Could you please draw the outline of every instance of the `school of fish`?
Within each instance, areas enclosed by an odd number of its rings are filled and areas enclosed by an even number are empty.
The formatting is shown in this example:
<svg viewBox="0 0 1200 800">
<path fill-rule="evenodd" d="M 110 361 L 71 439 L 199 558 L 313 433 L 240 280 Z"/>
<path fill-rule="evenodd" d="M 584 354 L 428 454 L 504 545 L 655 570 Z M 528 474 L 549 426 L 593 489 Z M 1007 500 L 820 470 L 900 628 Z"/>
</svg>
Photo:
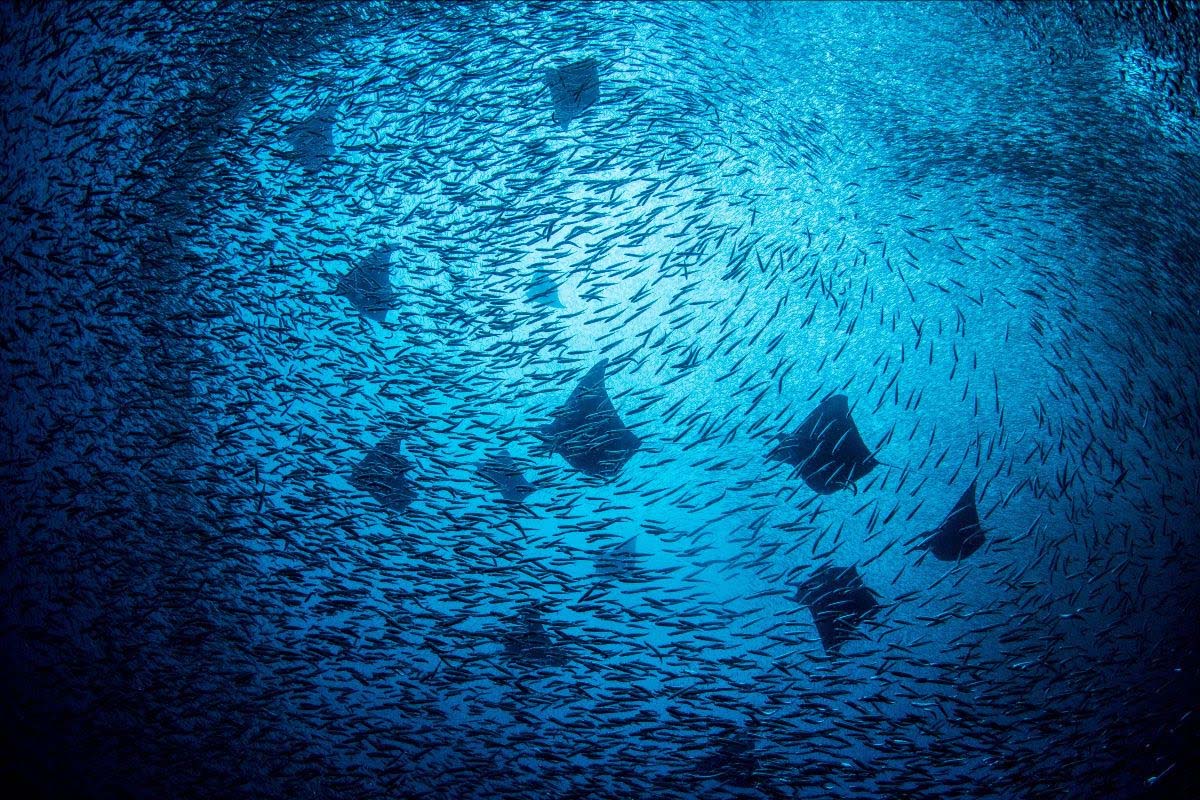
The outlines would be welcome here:
<svg viewBox="0 0 1200 800">
<path fill-rule="evenodd" d="M 1 777 L 24 798 L 1166 798 L 1200 796 L 1192 755 L 1200 741 L 1200 67 L 1200 9 L 1184 3 L 1041 4 L 502 2 L 55 2 L 0 10 L 4 86 L 0 332 L 4 395 L 0 565 Z"/>
</svg>

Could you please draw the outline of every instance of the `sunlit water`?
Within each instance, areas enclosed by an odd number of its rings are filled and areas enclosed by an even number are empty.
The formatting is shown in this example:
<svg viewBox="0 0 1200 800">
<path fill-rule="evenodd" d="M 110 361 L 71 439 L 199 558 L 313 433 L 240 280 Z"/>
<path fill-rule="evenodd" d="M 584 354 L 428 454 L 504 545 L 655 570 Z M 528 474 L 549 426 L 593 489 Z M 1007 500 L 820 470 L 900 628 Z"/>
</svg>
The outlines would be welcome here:
<svg viewBox="0 0 1200 800">
<path fill-rule="evenodd" d="M 1188 114 L 1164 103 L 1146 53 L 1121 40 L 1084 39 L 1047 9 L 1052 47 L 997 9 L 948 4 L 634 4 L 356 7 L 295 34 L 237 37 L 236 12 L 178 20 L 143 11 L 72 41 L 59 79 L 33 63 L 54 41 L 8 52 L 22 103 L 12 139 L 26 142 L 6 238 L 14 325 L 7 324 L 12 540 L 6 551 L 14 750 L 44 787 L 104 796 L 505 797 L 1132 797 L 1188 770 L 1179 756 L 1194 739 L 1197 389 L 1196 144 Z M 642 446 L 611 481 L 586 476 L 543 448 L 536 434 L 594 364 L 608 358 L 607 394 Z M 846 490 L 820 496 L 767 452 L 831 394 L 843 394 L 878 467 Z M 795 587 L 824 563 L 856 567 L 882 608 L 838 654 L 828 654 Z M 383 508 L 352 482 L 354 467 L 390 430 L 402 430 L 413 500 L 406 510 Z M 942 522 L 973 479 L 987 544 L 959 563 L 936 561 L 913 543 Z M 360 313 L 336 290 L 342 275 L 386 245 L 395 297 L 382 323 Z M 598 62 L 599 99 L 565 127 L 555 124 L 545 72 L 589 58 Z M 522 507 L 504 503 L 478 469 L 504 447 L 537 487 Z M 505 637 L 536 606 L 555 657 L 515 659 Z M 600 551 L 635 537 L 638 569 L 614 577 L 596 569 Z M 296 132 L 332 108 L 331 140 L 298 154 Z M 553 283 L 558 303 L 530 296 Z"/>
</svg>

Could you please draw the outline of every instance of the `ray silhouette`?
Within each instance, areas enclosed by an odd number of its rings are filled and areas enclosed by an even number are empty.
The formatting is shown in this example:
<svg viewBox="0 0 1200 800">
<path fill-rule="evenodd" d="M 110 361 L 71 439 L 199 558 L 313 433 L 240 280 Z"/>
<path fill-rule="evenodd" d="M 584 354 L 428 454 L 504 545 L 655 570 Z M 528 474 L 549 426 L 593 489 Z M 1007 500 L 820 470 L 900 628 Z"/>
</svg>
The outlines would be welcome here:
<svg viewBox="0 0 1200 800">
<path fill-rule="evenodd" d="M 609 479 L 618 473 L 639 448 L 641 440 L 622 422 L 605 389 L 604 380 L 608 359 L 603 359 L 586 374 L 563 405 L 552 414 L 552 422 L 536 431 L 536 435 L 548 446 L 551 452 L 559 454 L 574 468 L 590 476 Z"/>
<path fill-rule="evenodd" d="M 335 106 L 331 104 L 319 107 L 309 116 L 292 127 L 287 136 L 291 148 L 289 156 L 305 173 L 312 174 L 320 171 L 334 152 L 333 137 L 333 128 L 336 116 Z"/>
<path fill-rule="evenodd" d="M 567 654 L 559 642 L 549 634 L 539 612 L 533 608 L 526 608 L 520 612 L 515 624 L 501 636 L 504 657 L 528 667 L 559 666 L 566 663 L 568 659 Z"/>
<path fill-rule="evenodd" d="M 557 291 L 558 287 L 550 273 L 539 266 L 535 271 L 531 282 L 526 291 L 526 299 L 531 302 L 546 306 L 562 308 Z"/>
<path fill-rule="evenodd" d="M 406 476 L 412 464 L 399 452 L 403 441 L 403 432 L 397 431 L 389 434 L 372 448 L 362 460 L 352 468 L 350 482 L 354 487 L 370 495 L 381 505 L 394 511 L 403 512 L 408 508 L 414 496 L 413 482 Z"/>
<path fill-rule="evenodd" d="M 848 398 L 844 395 L 834 395 L 820 402 L 817 408 L 804 419 L 793 434 L 781 437 L 780 442 L 768 453 L 768 459 L 780 461 L 792 465 L 811 489 L 821 494 L 828 494 L 844 488 L 854 488 L 854 483 L 872 470 L 878 463 L 865 444 L 849 411 Z"/>
<path fill-rule="evenodd" d="M 637 535 L 635 535 L 618 544 L 608 547 L 600 551 L 595 558 L 595 573 L 606 578 L 619 579 L 629 576 L 637 570 L 641 555 L 636 548 Z"/>
<path fill-rule="evenodd" d="M 986 538 L 981 525 L 975 498 L 976 486 L 974 479 L 943 522 L 935 529 L 921 535 L 918 547 L 926 549 L 936 558 L 943 561 L 956 561 L 970 556 L 984 544 Z"/>
<path fill-rule="evenodd" d="M 397 296 L 392 284 L 390 274 L 390 258 L 394 248 L 389 246 L 383 246 L 368 254 L 348 272 L 340 278 L 336 288 L 336 293 L 346 298 L 356 310 L 364 316 L 379 322 L 384 321 L 387 312 L 395 306 Z"/>
<path fill-rule="evenodd" d="M 731 787 L 748 788 L 755 786 L 760 764 L 755 752 L 754 740 L 751 732 L 743 728 L 728 728 L 715 737 L 713 751 L 699 760 L 695 768 L 696 776 L 703 779 L 712 779 Z"/>
<path fill-rule="evenodd" d="M 836 655 L 844 643 L 860 637 L 860 626 L 874 617 L 880 607 L 873 592 L 865 585 L 854 566 L 838 567 L 827 564 L 818 569 L 798 587 L 797 601 L 807 605 L 813 616 L 819 636 L 827 654 Z"/>
<path fill-rule="evenodd" d="M 486 479 L 498 490 L 505 501 L 521 503 L 538 488 L 526 479 L 520 467 L 507 451 L 502 449 L 487 459 L 479 470 L 480 476 Z"/>
<path fill-rule="evenodd" d="M 561 128 L 566 129 L 572 120 L 579 116 L 599 99 L 599 82 L 597 62 L 592 57 L 563 67 L 547 70 L 544 80 L 551 93 L 554 120 Z"/>
</svg>

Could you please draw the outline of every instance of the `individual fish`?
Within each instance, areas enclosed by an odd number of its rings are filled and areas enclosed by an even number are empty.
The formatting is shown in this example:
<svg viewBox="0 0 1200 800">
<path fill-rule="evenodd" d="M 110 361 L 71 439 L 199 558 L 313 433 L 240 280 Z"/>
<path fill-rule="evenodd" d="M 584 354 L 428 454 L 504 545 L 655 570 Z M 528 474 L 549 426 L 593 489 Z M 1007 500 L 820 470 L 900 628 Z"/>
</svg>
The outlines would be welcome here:
<svg viewBox="0 0 1200 800">
<path fill-rule="evenodd" d="M 507 451 L 503 449 L 486 460 L 479 470 L 479 474 L 493 484 L 500 492 L 503 499 L 510 502 L 523 503 L 527 496 L 537 490 L 537 486 L 527 480 L 520 467 Z"/>
<path fill-rule="evenodd" d="M 931 552 L 935 558 L 944 561 L 956 561 L 970 556 L 984 544 L 986 538 L 981 525 L 976 503 L 976 481 L 973 480 L 943 522 L 935 529 L 924 534 L 918 546 Z"/>
<path fill-rule="evenodd" d="M 399 451 L 403 441 L 403 432 L 397 431 L 389 434 L 369 451 L 363 460 L 354 466 L 349 481 L 356 488 L 369 494 L 384 507 L 402 513 L 408 508 L 414 496 L 413 482 L 406 476 L 412 465 Z"/>
<path fill-rule="evenodd" d="M 845 643 L 860 636 L 859 630 L 862 624 L 872 619 L 880 608 L 874 593 L 865 585 L 854 566 L 838 567 L 827 563 L 816 570 L 813 575 L 799 585 L 796 600 L 808 606 L 812 614 L 821 640 L 827 654 L 836 655 Z"/>
<path fill-rule="evenodd" d="M 621 420 L 604 386 L 605 371 L 609 361 L 604 358 L 587 373 L 562 406 L 553 413 L 551 423 L 538 430 L 536 434 L 549 448 L 551 452 L 559 454 L 574 468 L 592 477 L 611 478 L 618 473 L 639 448 L 641 441 Z"/>
<path fill-rule="evenodd" d="M 844 488 L 854 488 L 854 482 L 869 473 L 878 463 L 865 444 L 849 411 L 848 400 L 845 395 L 833 395 L 822 401 L 815 410 L 806 417 L 792 435 L 782 437 L 778 444 L 768 453 L 768 459 L 788 463 L 797 469 L 804 480 L 813 490 L 821 494 L 829 494 Z"/>
<path fill-rule="evenodd" d="M 551 93 L 554 121 L 564 129 L 568 127 L 570 122 L 584 112 L 599 99 L 599 82 L 597 62 L 592 57 L 563 67 L 547 70 L 544 80 Z"/>
<path fill-rule="evenodd" d="M 336 293 L 348 299 L 351 304 L 362 315 L 379 322 L 384 321 L 386 315 L 395 305 L 397 295 L 392 284 L 390 274 L 390 258 L 393 248 L 385 246 L 373 251 L 365 257 L 340 279 L 337 285 Z"/>
</svg>

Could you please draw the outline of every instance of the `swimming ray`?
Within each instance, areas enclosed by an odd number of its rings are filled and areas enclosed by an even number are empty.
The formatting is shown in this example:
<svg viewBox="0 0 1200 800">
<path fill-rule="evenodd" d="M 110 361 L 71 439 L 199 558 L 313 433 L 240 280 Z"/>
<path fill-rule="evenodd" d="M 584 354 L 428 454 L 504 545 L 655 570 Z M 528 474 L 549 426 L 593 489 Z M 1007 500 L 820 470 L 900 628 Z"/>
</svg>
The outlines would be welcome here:
<svg viewBox="0 0 1200 800">
<path fill-rule="evenodd" d="M 553 277 L 546 269 L 539 267 L 535 271 L 531 282 L 526 291 L 526 299 L 531 302 L 546 306 L 561 308 L 562 306 L 557 293 L 558 286 Z"/>
<path fill-rule="evenodd" d="M 385 321 L 386 313 L 395 306 L 397 295 L 391 282 L 390 271 L 390 258 L 394 248 L 390 246 L 382 246 L 366 256 L 348 272 L 340 278 L 336 288 L 336 293 L 348 299 L 352 306 L 362 315 L 379 322 Z"/>
<path fill-rule="evenodd" d="M 372 448 L 361 462 L 354 466 L 349 481 L 354 487 L 370 495 L 383 506 L 394 511 L 402 512 L 406 510 L 414 497 L 413 482 L 406 476 L 412 465 L 400 452 L 404 434 L 397 430 L 389 434 Z"/>
<path fill-rule="evenodd" d="M 336 107 L 329 103 L 318 108 L 308 117 L 293 126 L 287 136 L 291 149 L 288 155 L 306 174 L 312 174 L 320 171 L 334 152 L 333 135 L 333 127 L 336 116 Z"/>
<path fill-rule="evenodd" d="M 616 545 L 611 546 L 599 552 L 595 558 L 595 573 L 601 576 L 618 580 L 630 575 L 637 570 L 641 555 L 636 548 L 637 534 Z"/>
<path fill-rule="evenodd" d="M 618 473 L 639 448 L 641 441 L 621 420 L 604 386 L 605 371 L 609 360 L 604 358 L 586 374 L 564 404 L 552 414 L 552 422 L 536 431 L 536 435 L 548 446 L 551 452 L 559 454 L 574 468 L 592 477 L 611 478 Z"/>
<path fill-rule="evenodd" d="M 543 81 L 550 90 L 554 111 L 553 115 L 555 122 L 565 130 L 573 119 L 579 116 L 599 99 L 599 83 L 597 62 L 592 57 L 561 67 L 548 70 Z"/>
<path fill-rule="evenodd" d="M 880 607 L 873 592 L 865 585 L 854 566 L 842 567 L 826 564 L 815 571 L 813 575 L 799 585 L 796 600 L 808 606 L 813 616 L 819 636 L 827 654 L 836 655 L 844 643 L 861 636 L 860 626 L 874 617 Z"/>
<path fill-rule="evenodd" d="M 973 480 L 943 522 L 934 530 L 924 533 L 918 547 L 926 549 L 938 559 L 944 561 L 956 561 L 970 556 L 982 546 L 986 539 L 981 524 L 976 503 L 976 481 Z"/>
<path fill-rule="evenodd" d="M 749 731 L 743 728 L 728 728 L 715 737 L 715 750 L 699 760 L 694 770 L 697 777 L 704 779 L 712 779 L 731 787 L 748 788 L 756 785 L 758 771 L 760 767 L 759 760 L 755 753 L 754 741 Z"/>
<path fill-rule="evenodd" d="M 498 490 L 505 501 L 521 503 L 532 493 L 537 490 L 537 486 L 526 479 L 519 465 L 506 450 L 502 449 L 485 461 L 479 469 L 479 475 L 487 480 Z"/>
<path fill-rule="evenodd" d="M 504 656 L 513 661 L 530 667 L 559 666 L 568 662 L 568 656 L 559 642 L 548 633 L 538 610 L 534 608 L 525 608 L 519 613 L 515 625 L 501 636 Z"/>
<path fill-rule="evenodd" d="M 854 483 L 872 470 L 878 463 L 864 442 L 850 413 L 846 395 L 834 395 L 825 399 L 801 423 L 793 434 L 781 437 L 779 442 L 768 454 L 768 459 L 785 462 L 795 467 L 805 482 L 815 491 L 821 494 L 828 494 L 844 488 L 854 488 Z"/>
</svg>

